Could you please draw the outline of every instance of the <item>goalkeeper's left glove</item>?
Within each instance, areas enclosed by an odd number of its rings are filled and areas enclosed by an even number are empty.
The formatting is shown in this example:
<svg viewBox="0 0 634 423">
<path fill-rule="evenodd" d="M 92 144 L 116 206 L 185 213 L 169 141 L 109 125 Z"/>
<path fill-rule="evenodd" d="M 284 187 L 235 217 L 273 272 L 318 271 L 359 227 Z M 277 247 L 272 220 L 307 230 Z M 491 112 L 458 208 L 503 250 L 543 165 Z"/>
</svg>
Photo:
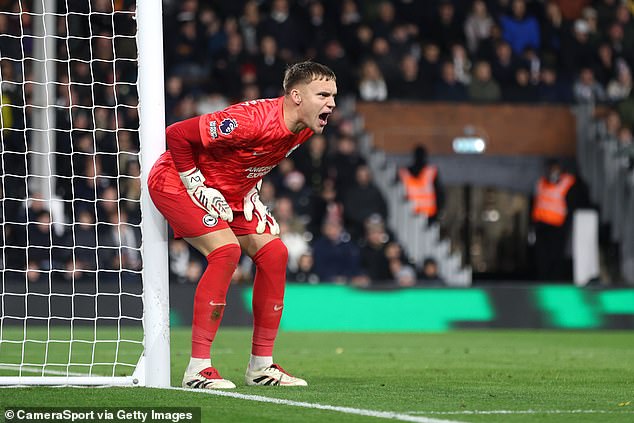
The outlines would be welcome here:
<svg viewBox="0 0 634 423">
<path fill-rule="evenodd" d="M 268 224 L 271 235 L 279 235 L 280 229 L 278 224 L 275 219 L 270 213 L 268 209 L 261 201 L 259 197 L 259 191 L 262 184 L 262 180 L 260 180 L 247 194 L 244 198 L 243 207 L 244 216 L 247 221 L 252 221 L 254 214 L 258 219 L 258 223 L 256 227 L 256 232 L 260 234 L 264 233 L 266 227 Z"/>
</svg>

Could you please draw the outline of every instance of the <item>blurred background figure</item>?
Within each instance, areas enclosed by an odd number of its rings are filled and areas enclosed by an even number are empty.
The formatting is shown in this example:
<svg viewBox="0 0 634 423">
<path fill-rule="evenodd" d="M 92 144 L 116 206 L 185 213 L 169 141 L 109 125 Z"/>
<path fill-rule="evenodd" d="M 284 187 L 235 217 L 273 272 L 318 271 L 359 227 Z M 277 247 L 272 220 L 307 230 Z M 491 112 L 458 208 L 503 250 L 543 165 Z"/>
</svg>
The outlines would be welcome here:
<svg viewBox="0 0 634 423">
<path fill-rule="evenodd" d="M 400 180 L 404 185 L 407 199 L 413 203 L 413 210 L 417 213 L 423 214 L 431 221 L 436 220 L 439 212 L 442 208 L 444 203 L 444 193 L 441 185 L 437 166 L 428 164 L 427 151 L 423 145 L 417 145 L 413 152 L 413 162 L 409 167 L 400 169 L 399 174 Z"/>
<path fill-rule="evenodd" d="M 579 204 L 580 198 L 575 176 L 564 171 L 560 162 L 554 158 L 546 162 L 544 175 L 536 183 L 532 204 L 531 218 L 533 223 L 535 255 L 537 278 L 541 280 L 549 280 L 553 281 L 566 279 L 571 277 L 571 263 L 567 258 L 569 254 L 569 241 L 572 214 Z"/>
</svg>

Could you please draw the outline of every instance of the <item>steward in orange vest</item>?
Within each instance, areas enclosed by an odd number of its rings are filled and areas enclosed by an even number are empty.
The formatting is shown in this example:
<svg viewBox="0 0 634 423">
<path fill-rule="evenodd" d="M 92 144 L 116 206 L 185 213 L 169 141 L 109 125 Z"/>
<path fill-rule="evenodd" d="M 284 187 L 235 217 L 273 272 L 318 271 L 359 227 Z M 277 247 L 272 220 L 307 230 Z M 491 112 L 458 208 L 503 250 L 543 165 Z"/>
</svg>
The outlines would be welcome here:
<svg viewBox="0 0 634 423">
<path fill-rule="evenodd" d="M 568 210 L 566 202 L 566 197 L 569 191 L 575 182 L 575 178 L 572 174 L 562 173 L 557 182 L 552 182 L 543 177 L 540 178 L 538 182 L 532 214 L 532 218 L 534 222 L 539 222 L 553 226 L 562 226 L 565 222 L 568 214 Z"/>
<path fill-rule="evenodd" d="M 412 175 L 407 169 L 400 169 L 400 178 L 405 187 L 407 199 L 413 202 L 415 212 L 423 214 L 429 217 L 435 216 L 438 210 L 434 185 L 435 180 L 438 172 L 436 166 L 428 165 L 423 168 L 417 176 Z"/>
<path fill-rule="evenodd" d="M 422 214 L 430 218 L 435 218 L 442 206 L 443 200 L 443 194 L 439 184 L 438 169 L 436 166 L 427 164 L 427 153 L 424 146 L 420 145 L 414 149 L 414 161 L 412 165 L 407 168 L 403 168 L 399 170 L 399 178 L 405 188 L 407 199 L 413 203 L 414 212 Z"/>
<path fill-rule="evenodd" d="M 570 280 L 572 276 L 572 263 L 567 253 L 570 234 L 570 217 L 579 204 L 579 188 L 575 176 L 563 171 L 560 163 L 556 160 L 549 160 L 547 164 L 546 173 L 537 181 L 534 195 L 532 199 L 532 210 L 531 215 L 534 226 L 535 268 L 537 279 L 545 281 L 559 281 Z"/>
</svg>

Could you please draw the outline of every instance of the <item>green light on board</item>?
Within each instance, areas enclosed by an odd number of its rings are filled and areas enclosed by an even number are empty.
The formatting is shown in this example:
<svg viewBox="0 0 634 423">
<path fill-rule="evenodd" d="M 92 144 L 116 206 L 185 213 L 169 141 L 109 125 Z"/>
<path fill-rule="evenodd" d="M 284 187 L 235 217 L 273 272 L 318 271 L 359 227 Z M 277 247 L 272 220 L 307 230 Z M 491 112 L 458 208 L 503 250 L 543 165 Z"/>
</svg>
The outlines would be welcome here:
<svg viewBox="0 0 634 423">
<path fill-rule="evenodd" d="M 609 291 L 599 293 L 598 300 L 600 306 L 604 313 L 609 314 L 634 314 L 634 290 L 611 290 Z"/>
<path fill-rule="evenodd" d="M 548 313 L 548 323 L 557 328 L 578 329 L 586 329 L 600 327 L 602 323 L 602 317 L 594 301 L 595 296 L 591 296 L 590 293 L 578 288 L 574 286 L 543 286 L 535 289 L 535 294 L 537 302 L 537 306 L 542 310 Z"/>
<path fill-rule="evenodd" d="M 487 293 L 478 289 L 419 289 L 384 291 L 371 291 L 336 285 L 288 285 L 286 289 L 284 311 L 281 326 L 283 330 L 314 331 L 443 331 L 453 328 L 456 322 L 467 321 L 481 321 L 488 322 L 494 319 L 494 312 L 489 302 Z M 251 310 L 252 290 L 244 290 L 243 297 L 246 307 Z"/>
</svg>

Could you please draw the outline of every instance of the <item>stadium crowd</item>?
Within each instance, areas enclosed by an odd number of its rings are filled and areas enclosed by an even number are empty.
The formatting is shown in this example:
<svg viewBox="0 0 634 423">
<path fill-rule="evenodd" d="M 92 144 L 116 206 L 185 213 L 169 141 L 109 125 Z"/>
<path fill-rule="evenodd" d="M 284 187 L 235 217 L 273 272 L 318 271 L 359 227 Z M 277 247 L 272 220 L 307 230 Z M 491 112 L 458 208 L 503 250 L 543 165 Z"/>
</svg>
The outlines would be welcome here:
<svg viewBox="0 0 634 423">
<path fill-rule="evenodd" d="M 359 126 L 347 99 L 374 101 L 396 100 L 546 103 L 600 103 L 606 105 L 606 126 L 632 165 L 634 101 L 631 70 L 634 65 L 634 1 L 608 0 L 446 0 L 424 1 L 402 0 L 359 1 L 351 0 L 240 0 L 232 1 L 166 0 L 164 17 L 166 124 L 221 109 L 233 102 L 280 95 L 285 65 L 306 58 L 326 64 L 336 72 L 340 107 L 322 136 L 315 136 L 266 177 L 261 196 L 277 217 L 289 252 L 288 279 L 312 283 L 327 281 L 366 285 L 382 281 L 410 286 L 427 278 L 434 283 L 440 282 L 434 270 L 429 277 L 409 263 L 400 245 L 386 226 L 387 210 L 385 200 L 372 181 L 371 171 L 358 151 Z M 57 115 L 57 193 L 64 201 L 63 218 L 50 226 L 51 211 L 41 208 L 37 192 L 26 192 L 27 165 L 23 157 L 29 146 L 23 133 L 30 120 L 30 109 L 20 109 L 31 94 L 21 83 L 32 71 L 24 60 L 33 45 L 16 37 L 0 36 L 3 131 L 3 198 L 5 269 L 74 269 L 77 277 L 80 269 L 138 269 L 140 265 L 138 132 L 136 78 L 134 32 L 134 22 L 126 14 L 59 17 L 58 70 L 59 81 L 55 108 Z M 183 240 L 170 240 L 170 261 L 173 280 L 180 282 L 197 281 L 204 268 Z M 0 13 L 0 34 L 32 33 L 29 19 Z M 89 10 L 87 4 L 58 4 L 60 10 L 112 12 L 110 1 L 95 1 Z M 236 283 L 251 280 L 251 265 L 246 259 L 235 274 Z M 119 10 L 131 10 L 133 2 L 115 2 Z M 86 37 L 96 35 L 90 43 L 62 36 Z M 7 10 L 19 11 L 8 2 Z M 29 273 L 36 280 L 38 271 Z"/>
</svg>

